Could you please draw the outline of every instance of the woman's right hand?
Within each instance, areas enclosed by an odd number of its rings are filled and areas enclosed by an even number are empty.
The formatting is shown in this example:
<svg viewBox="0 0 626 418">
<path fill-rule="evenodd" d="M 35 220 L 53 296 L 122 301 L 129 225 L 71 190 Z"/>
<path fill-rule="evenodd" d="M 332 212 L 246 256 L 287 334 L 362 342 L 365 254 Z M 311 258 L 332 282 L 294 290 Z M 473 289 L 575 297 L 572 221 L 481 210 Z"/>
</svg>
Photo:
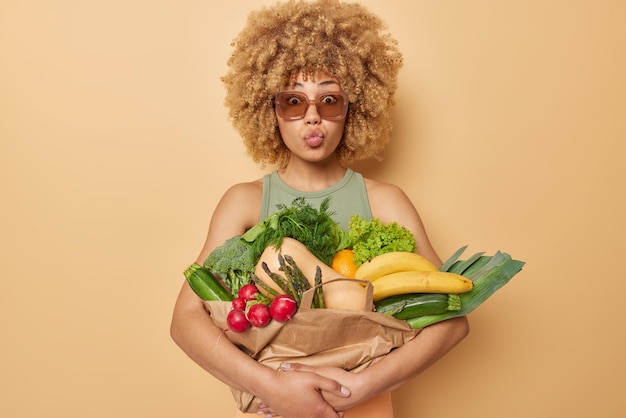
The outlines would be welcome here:
<svg viewBox="0 0 626 418">
<path fill-rule="evenodd" d="M 323 398 L 321 391 L 328 392 L 339 397 L 350 397 L 350 391 L 334 380 L 326 378 L 315 373 L 307 372 L 284 372 L 276 371 L 272 380 L 268 382 L 267 387 L 259 397 L 263 400 L 263 404 L 259 411 L 267 416 L 280 416 L 284 418 L 343 418 L 343 412 L 337 412 Z"/>
</svg>

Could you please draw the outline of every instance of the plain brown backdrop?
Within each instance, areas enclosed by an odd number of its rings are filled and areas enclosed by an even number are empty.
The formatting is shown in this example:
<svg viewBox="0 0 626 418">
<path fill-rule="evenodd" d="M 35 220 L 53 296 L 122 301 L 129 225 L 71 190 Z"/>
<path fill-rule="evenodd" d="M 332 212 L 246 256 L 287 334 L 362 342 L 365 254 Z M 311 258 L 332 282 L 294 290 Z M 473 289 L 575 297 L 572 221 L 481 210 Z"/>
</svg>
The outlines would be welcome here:
<svg viewBox="0 0 626 418">
<path fill-rule="evenodd" d="M 0 2 L 0 180 L 1 184 L 0 415 L 12 418 L 232 417 L 234 405 L 227 388 L 188 360 L 169 338 L 169 318 L 185 267 L 194 260 L 203 242 L 210 215 L 219 197 L 231 183 L 256 178 L 265 172 L 251 163 L 227 118 L 220 81 L 232 41 L 251 9 L 271 1 L 232 0 L 228 2 L 141 0 L 82 1 L 4 0 Z M 623 310 L 626 285 L 623 271 L 625 222 L 626 88 L 626 3 L 619 0 L 430 1 L 370 0 L 362 1 L 385 19 L 405 56 L 398 95 L 397 128 L 383 163 L 357 165 L 367 175 L 402 185 L 421 212 L 438 253 L 444 258 L 466 243 L 470 252 L 503 250 L 528 263 L 523 272 L 470 316 L 471 334 L 452 353 L 394 395 L 398 418 L 483 418 L 622 417 L 626 414 Z"/>
</svg>

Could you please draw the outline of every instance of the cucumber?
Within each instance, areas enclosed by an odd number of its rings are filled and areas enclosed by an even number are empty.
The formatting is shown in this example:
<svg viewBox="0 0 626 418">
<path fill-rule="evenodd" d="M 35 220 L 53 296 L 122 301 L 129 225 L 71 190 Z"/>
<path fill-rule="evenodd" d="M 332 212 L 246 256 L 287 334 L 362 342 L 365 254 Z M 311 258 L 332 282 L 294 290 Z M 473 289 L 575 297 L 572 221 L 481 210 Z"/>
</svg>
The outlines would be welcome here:
<svg viewBox="0 0 626 418">
<path fill-rule="evenodd" d="M 396 296 L 392 296 L 378 301 L 374 304 L 376 312 L 389 315 L 394 315 L 401 311 L 405 307 L 407 303 L 407 298 L 411 295 L 400 295 Z"/>
<path fill-rule="evenodd" d="M 399 319 L 407 319 L 424 315 L 432 315 L 446 313 L 449 309 L 449 294 L 418 293 L 399 295 L 386 298 L 377 302 L 375 305 L 377 312 L 391 315 Z"/>
<path fill-rule="evenodd" d="M 187 280 L 190 286 L 199 297 L 204 300 L 219 301 L 232 301 L 234 296 L 225 288 L 217 277 L 209 270 L 203 267 L 198 267 L 185 273 Z"/>
</svg>

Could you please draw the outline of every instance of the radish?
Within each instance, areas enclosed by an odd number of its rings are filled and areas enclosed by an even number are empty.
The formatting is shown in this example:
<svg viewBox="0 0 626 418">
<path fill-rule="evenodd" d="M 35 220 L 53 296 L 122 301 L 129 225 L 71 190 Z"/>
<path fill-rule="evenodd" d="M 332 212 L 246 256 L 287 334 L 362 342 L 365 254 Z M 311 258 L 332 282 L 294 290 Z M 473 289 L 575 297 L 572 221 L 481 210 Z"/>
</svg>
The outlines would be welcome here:
<svg viewBox="0 0 626 418">
<path fill-rule="evenodd" d="M 245 310 L 246 306 L 246 300 L 240 297 L 236 297 L 238 298 L 233 299 L 232 304 L 232 308 L 234 309 L 238 309 Z"/>
<path fill-rule="evenodd" d="M 226 321 L 229 329 L 234 332 L 240 333 L 245 331 L 250 328 L 251 324 L 246 317 L 246 313 L 241 309 L 235 308 L 230 311 L 227 316 Z"/>
<path fill-rule="evenodd" d="M 248 308 L 246 316 L 251 325 L 255 327 L 265 327 L 270 322 L 271 318 L 269 308 L 268 306 L 262 303 L 256 303 Z"/>
<path fill-rule="evenodd" d="M 259 292 L 259 290 L 254 284 L 250 283 L 241 287 L 238 292 L 238 297 L 239 297 L 247 301 L 253 300 L 256 299 L 256 296 Z"/>
<path fill-rule="evenodd" d="M 279 322 L 285 322 L 291 319 L 291 318 L 295 313 L 297 309 L 297 304 L 295 300 L 292 296 L 286 294 L 282 294 L 275 297 L 270 305 L 269 309 L 271 317 L 275 320 Z"/>
</svg>

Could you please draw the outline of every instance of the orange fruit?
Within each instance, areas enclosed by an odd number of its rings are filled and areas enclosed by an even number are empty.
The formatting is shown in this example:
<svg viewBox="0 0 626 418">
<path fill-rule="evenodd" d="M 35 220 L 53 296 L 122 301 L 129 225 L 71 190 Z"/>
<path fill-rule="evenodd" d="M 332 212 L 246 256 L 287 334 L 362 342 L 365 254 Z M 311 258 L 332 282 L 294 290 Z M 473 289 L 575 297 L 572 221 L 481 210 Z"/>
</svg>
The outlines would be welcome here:
<svg viewBox="0 0 626 418">
<path fill-rule="evenodd" d="M 355 273 L 357 268 L 354 262 L 354 252 L 349 249 L 344 249 L 337 252 L 333 258 L 331 264 L 331 268 L 337 272 L 343 277 L 350 278 L 354 278 Z"/>
</svg>

